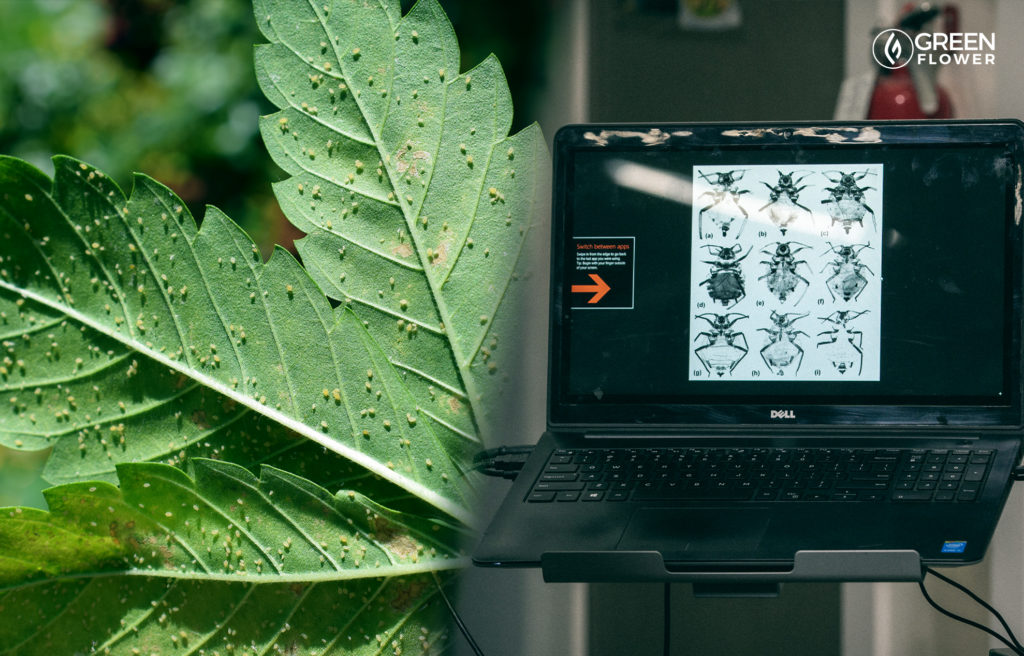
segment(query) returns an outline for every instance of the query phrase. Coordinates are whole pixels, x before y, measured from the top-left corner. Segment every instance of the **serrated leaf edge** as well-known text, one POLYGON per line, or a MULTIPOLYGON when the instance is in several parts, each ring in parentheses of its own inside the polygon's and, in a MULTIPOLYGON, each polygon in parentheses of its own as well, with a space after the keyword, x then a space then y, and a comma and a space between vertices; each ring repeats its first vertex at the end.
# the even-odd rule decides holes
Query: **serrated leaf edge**
MULTIPOLYGON (((421 498, 428 503, 446 512, 468 526, 475 526, 478 522, 472 513, 424 485, 390 469, 372 457, 349 447, 305 424, 234 390, 229 386, 214 379, 193 368, 186 367, 156 350, 147 348, 116 331, 110 331, 108 327, 70 306, 58 303, 44 296, 16 286, 0 278, 0 287, 60 312, 108 337, 120 342, 135 351, 185 375, 211 389, 267 417, 297 433, 345 457, 421 498)), ((70 222, 63 209, 52 196, 52 190, 36 185, 36 191, 45 196, 65 217, 70 222)), ((304 268, 300 267, 302 273, 316 289, 321 289, 304 268)), ((52 184, 53 180, 31 165, 23 163, 52 184)), ((229 216, 222 214, 223 218, 232 223, 242 234, 247 234, 229 216)), ((159 183, 148 176, 138 173, 135 178, 159 183)), ((0 156, 0 162, 5 160, 20 162, 16 157, 0 156)), ((134 189, 124 197, 130 198, 134 193, 134 189)))

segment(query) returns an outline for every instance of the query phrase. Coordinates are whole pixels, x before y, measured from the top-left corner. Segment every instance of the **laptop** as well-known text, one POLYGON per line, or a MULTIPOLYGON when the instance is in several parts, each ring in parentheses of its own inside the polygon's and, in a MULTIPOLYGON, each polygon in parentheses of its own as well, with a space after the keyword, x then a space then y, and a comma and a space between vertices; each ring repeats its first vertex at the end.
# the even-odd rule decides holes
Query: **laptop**
POLYGON ((546 580, 657 580, 693 574, 839 580, 919 579, 921 565, 961 565, 982 559, 1010 490, 1012 470, 1021 458, 1022 176, 1024 124, 1004 121, 787 124, 571 125, 555 135, 547 427, 472 556, 479 566, 543 566, 546 580))

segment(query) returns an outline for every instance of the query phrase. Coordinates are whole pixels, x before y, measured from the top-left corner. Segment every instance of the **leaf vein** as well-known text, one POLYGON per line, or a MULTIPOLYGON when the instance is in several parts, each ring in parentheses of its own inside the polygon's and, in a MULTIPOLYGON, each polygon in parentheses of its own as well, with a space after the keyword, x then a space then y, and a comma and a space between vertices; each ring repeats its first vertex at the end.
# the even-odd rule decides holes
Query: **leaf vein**
POLYGON ((420 412, 426 415, 439 424, 451 431, 475 443, 480 443, 480 438, 463 430, 440 418, 438 415, 423 408, 420 408, 420 412))
POLYGON ((65 307, 50 298, 25 289, 18 288, 0 278, 0 288, 5 288, 50 307, 64 312, 77 321, 110 336, 155 360, 196 380, 243 405, 361 465, 450 514, 469 526, 477 525, 474 515, 419 482, 403 477, 380 465, 378 461, 355 449, 315 430, 302 422, 235 391, 223 383, 151 349, 147 350, 119 332, 109 334, 107 327, 71 307, 65 307))
MULTIPOLYGON (((87 180, 82 184, 91 188, 102 201, 112 208, 118 219, 124 226, 132 242, 140 253, 148 268, 147 274, 154 281, 174 326, 180 343, 184 349, 185 337, 179 322, 178 314, 174 310, 166 289, 156 277, 156 269, 153 265, 149 255, 149 251, 141 243, 127 220, 127 211, 121 212, 102 194, 96 185, 87 180)), ((132 333, 132 325, 128 320, 128 314, 126 310, 125 318, 129 333, 132 333)), ((123 292, 119 291, 119 298, 124 297, 123 292)), ((127 203, 124 209, 127 210, 127 203)))
MULTIPOLYGON (((277 573, 281 573, 282 569, 274 560, 269 550, 258 540, 252 535, 250 531, 230 516, 219 506, 199 493, 197 489, 187 487, 176 480, 165 478, 165 482, 181 490, 186 495, 202 503, 221 517, 249 540, 253 546, 263 554, 277 573)), ((183 545, 186 549, 197 561, 203 569, 209 571, 199 556, 187 546, 183 545)), ((177 539, 176 533, 165 528, 157 522, 160 526, 177 539)))
MULTIPOLYGON (((223 328, 225 339, 231 347, 239 368, 240 375, 244 381, 248 373, 245 361, 241 356, 239 349, 229 330, 228 325, 214 294, 209 285, 205 270, 201 265, 194 246, 194 240, 198 238, 198 231, 192 240, 185 238, 185 242, 188 246, 192 259, 196 264, 196 268, 207 296, 223 328)), ((158 200, 170 213, 174 209, 168 206, 164 198, 156 196, 158 200)))
MULTIPOLYGON (((331 178, 313 169, 309 168, 301 161, 293 157, 290 160, 305 172, 317 178, 347 191, 358 195, 370 201, 393 207, 400 207, 399 202, 373 195, 365 191, 338 181, 337 179, 331 178)), ((274 135, 280 145, 282 136, 274 135)), ((281 147, 282 151, 286 150, 282 145, 281 147)))
POLYGON ((57 613, 52 616, 48 621, 41 625, 37 631, 18 643, 9 647, 8 650, 11 653, 17 653, 19 649, 27 643, 31 641, 47 627, 51 626, 67 612, 85 593, 85 591, 89 586, 85 585, 75 593, 75 596, 57 613))
POLYGON ((389 359, 392 365, 414 374, 428 381, 441 387, 450 393, 464 400, 467 399, 466 392, 443 381, 430 374, 395 359, 389 359))
POLYGON ((144 613, 129 624, 124 625, 124 628, 116 634, 112 636, 102 644, 95 648, 96 652, 100 652, 112 646, 128 635, 134 632, 134 630, 145 622, 157 609, 160 603, 165 600, 173 589, 174 585, 168 585, 165 590, 158 599, 151 603, 144 613))
POLYGON ((66 320, 64 317, 58 317, 44 324, 35 325, 26 330, 15 331, 8 333, 0 333, 0 340, 8 339, 21 336, 25 334, 31 335, 42 331, 57 325, 66 320))
POLYGON ((122 362, 131 356, 131 352, 127 352, 119 356, 114 357, 95 369, 84 371, 80 370, 74 375, 62 377, 40 378, 35 378, 22 382, 15 386, 0 386, 0 391, 12 391, 24 389, 31 387, 37 387, 48 386, 91 378, 122 362))

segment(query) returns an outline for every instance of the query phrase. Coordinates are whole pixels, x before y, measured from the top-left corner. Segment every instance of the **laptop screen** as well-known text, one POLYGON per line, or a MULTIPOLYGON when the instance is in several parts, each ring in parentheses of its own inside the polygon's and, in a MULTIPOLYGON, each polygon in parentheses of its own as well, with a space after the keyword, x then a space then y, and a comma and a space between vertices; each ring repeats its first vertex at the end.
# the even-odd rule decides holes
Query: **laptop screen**
POLYGON ((1020 127, 1010 123, 913 126, 742 129, 735 126, 569 127, 556 140, 555 231, 552 367, 552 420, 574 423, 835 423, 964 424, 1019 423, 1020 226, 1017 220, 1020 127))

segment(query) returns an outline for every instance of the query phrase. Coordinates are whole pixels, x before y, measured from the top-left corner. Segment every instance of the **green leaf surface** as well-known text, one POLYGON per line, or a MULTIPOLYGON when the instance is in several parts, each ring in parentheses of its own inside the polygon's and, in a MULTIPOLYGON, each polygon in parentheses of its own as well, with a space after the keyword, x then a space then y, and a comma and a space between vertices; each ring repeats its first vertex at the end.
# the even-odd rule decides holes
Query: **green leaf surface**
POLYGON ((46 656, 95 653, 122 656, 169 654, 184 656, 227 654, 251 656, 267 654, 333 656, 374 656, 397 653, 435 655, 447 651, 449 633, 435 583, 429 575, 383 579, 362 579, 344 582, 251 584, 136 577, 106 577, 50 582, 0 593, 0 653, 4 656, 46 656))
MULTIPOLYGON (((10 414, 31 424, 40 376, 51 376, 49 363, 61 361, 66 368, 52 420, 65 434, 83 438, 76 448, 113 460, 118 443, 108 421, 96 428, 98 419, 127 413, 126 397, 155 408, 164 421, 213 426, 212 415, 229 418, 239 405, 330 449, 465 522, 470 520, 463 477, 452 452, 461 457, 459 448, 425 421, 408 387, 360 321, 343 308, 332 309, 320 289, 288 253, 280 249, 264 264, 252 240, 223 214, 209 208, 200 231, 179 199, 152 179, 138 175, 130 199, 104 174, 70 158, 56 157, 54 182, 22 160, 4 157, 0 158, 0 236, 5 240, 0 263, 0 289, 50 310, 40 321, 46 324, 61 314, 131 350, 84 348, 88 353, 66 357, 50 330, 6 339, 32 351, 32 359, 0 376, 0 382, 11 387, 10 414), (199 389, 217 394, 206 401, 216 407, 180 416, 174 400, 199 389), (155 361, 144 382, 138 374, 145 358, 155 361), (159 366, 173 371, 161 377, 159 366)), ((156 450, 177 451, 180 438, 171 438, 156 450)))
POLYGON ((209 208, 200 227, 174 193, 146 176, 136 175, 128 197, 102 172, 72 158, 56 157, 53 181, 23 161, 0 156, 0 443, 22 449, 52 449, 45 476, 67 484, 45 491, 50 510, 0 508, 0 655, 98 653, 346 654, 441 653, 448 645, 433 572, 465 564, 456 547, 461 533, 448 518, 471 524, 471 496, 462 466, 490 433, 516 355, 516 282, 523 270, 525 245, 547 175, 547 155, 536 125, 510 137, 511 101, 501 68, 493 57, 461 74, 456 37, 436 0, 422 0, 403 18, 397 0, 255 1, 257 22, 271 43, 256 47, 256 65, 263 90, 282 111, 260 122, 270 155, 289 175, 274 190, 289 219, 308 235, 297 244, 303 267, 280 248, 264 263, 252 240, 221 212, 209 208))
POLYGON ((224 459, 254 470, 263 463, 297 474, 329 489, 352 488, 386 505, 408 505, 408 493, 348 460, 241 405, 148 358, 135 356, 129 347, 40 304, 0 288, 0 398, 7 402, 0 407, 0 445, 26 450, 52 448, 43 475, 53 484, 87 480, 117 481, 115 465, 122 462, 159 462, 181 466, 194 457, 224 459), (80 417, 77 408, 95 402, 92 412, 80 417), (134 367, 130 378, 125 373, 134 367))
POLYGON ((0 588, 48 579, 116 573, 212 580, 319 581, 388 576, 464 566, 454 546, 460 537, 448 525, 389 510, 351 490, 334 495, 304 479, 271 467, 263 467, 259 479, 237 465, 209 460, 193 460, 194 479, 172 466, 156 464, 125 464, 118 467, 120 488, 101 482, 73 483, 44 491, 50 512, 28 508, 0 508, 0 588))
POLYGON ((515 352, 517 306, 511 289, 523 265, 522 250, 547 176, 547 154, 539 128, 534 125, 511 137, 512 104, 503 72, 493 55, 463 75, 459 73, 459 53, 454 31, 435 0, 421 0, 400 20, 393 3, 349 0, 322 5, 314 2, 286 3, 256 0, 256 18, 269 43, 255 48, 257 74, 264 94, 282 110, 261 120, 261 131, 272 158, 292 177, 275 185, 275 193, 287 217, 308 236, 296 243, 305 267, 328 295, 350 305, 397 370, 404 372, 410 393, 439 434, 476 442, 490 433, 488 415, 498 407, 515 352))

